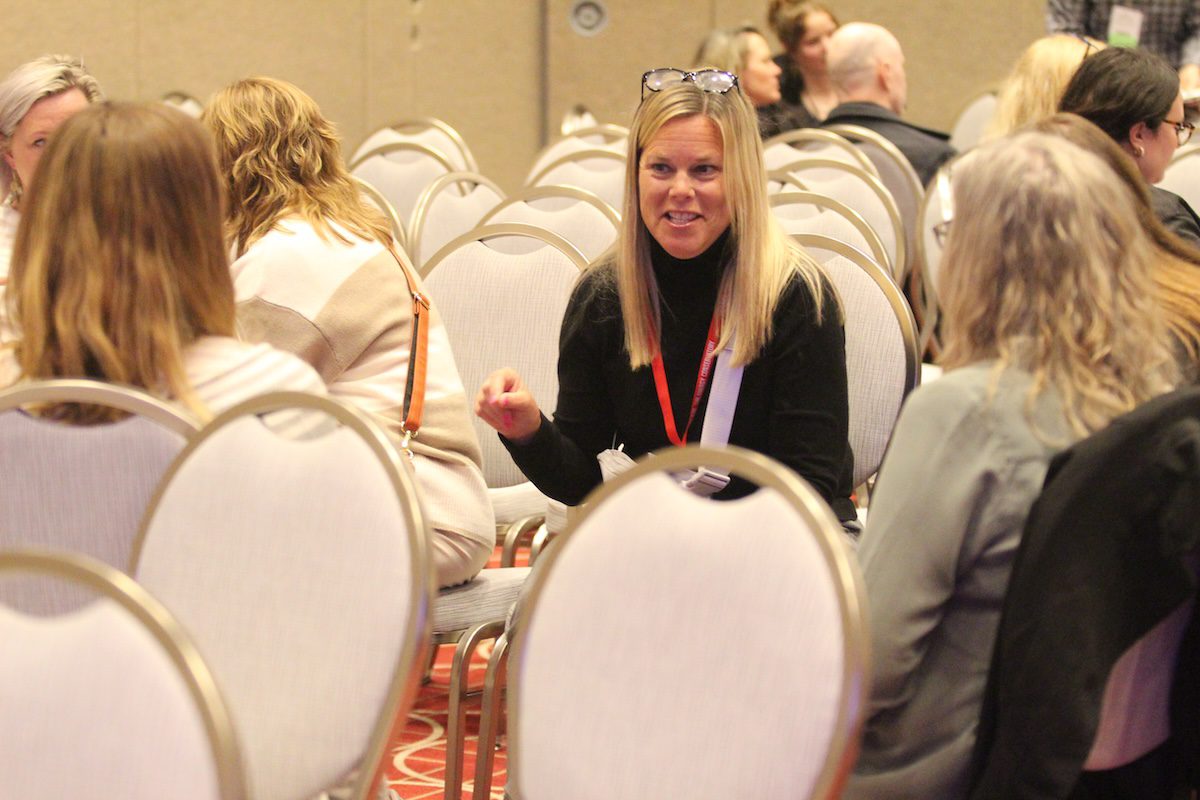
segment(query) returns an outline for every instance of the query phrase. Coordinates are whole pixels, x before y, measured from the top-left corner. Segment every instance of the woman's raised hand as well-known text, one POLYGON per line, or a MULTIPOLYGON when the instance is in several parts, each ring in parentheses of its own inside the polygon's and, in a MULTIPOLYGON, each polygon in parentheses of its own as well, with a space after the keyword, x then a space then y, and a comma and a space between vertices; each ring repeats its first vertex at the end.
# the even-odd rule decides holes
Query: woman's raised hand
POLYGON ((489 375, 482 384, 475 401, 475 414, 515 444, 526 444, 540 427, 541 412, 531 393, 525 387, 518 373, 510 368, 502 368, 489 375))

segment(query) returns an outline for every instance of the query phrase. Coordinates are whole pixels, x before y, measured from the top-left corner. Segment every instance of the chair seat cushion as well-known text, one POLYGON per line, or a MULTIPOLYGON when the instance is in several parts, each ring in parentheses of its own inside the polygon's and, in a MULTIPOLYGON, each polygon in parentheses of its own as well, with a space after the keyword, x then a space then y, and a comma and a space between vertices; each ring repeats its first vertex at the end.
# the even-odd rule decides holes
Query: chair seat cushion
POLYGON ((484 569, 470 582, 440 590, 433 605, 434 634, 465 629, 484 622, 505 620, 509 610, 516 601, 530 571, 529 567, 484 569))

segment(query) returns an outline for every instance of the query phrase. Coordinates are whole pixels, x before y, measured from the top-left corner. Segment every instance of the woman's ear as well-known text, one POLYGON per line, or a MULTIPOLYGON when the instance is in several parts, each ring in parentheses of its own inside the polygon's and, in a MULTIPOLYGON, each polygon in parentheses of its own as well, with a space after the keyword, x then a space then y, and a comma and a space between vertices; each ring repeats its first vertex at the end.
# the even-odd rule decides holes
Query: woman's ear
POLYGON ((1128 146, 1135 156, 1139 157, 1144 154, 1147 146, 1154 139, 1154 133, 1144 121, 1136 123, 1130 130, 1128 138, 1129 142, 1128 146))

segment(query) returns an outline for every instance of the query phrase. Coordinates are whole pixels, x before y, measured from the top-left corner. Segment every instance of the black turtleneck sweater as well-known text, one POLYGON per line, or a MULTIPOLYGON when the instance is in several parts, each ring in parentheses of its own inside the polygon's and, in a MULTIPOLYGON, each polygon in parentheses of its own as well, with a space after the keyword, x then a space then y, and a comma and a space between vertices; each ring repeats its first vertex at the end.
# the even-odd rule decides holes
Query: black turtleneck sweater
MULTIPOLYGON (((568 504, 578 504, 602 479, 595 455, 620 443, 632 458, 669 445, 650 367, 630 369, 613 264, 598 265, 583 276, 569 303, 562 327, 558 368, 559 394, 553 423, 545 418, 531 442, 521 447, 501 438, 526 476, 544 493, 568 504)), ((763 453, 798 471, 832 506, 841 520, 852 519, 852 457, 848 443, 848 401, 843 328, 838 321, 832 294, 828 295, 825 318, 818 324, 806 286, 798 276, 784 289, 775 313, 773 335, 758 357, 745 368, 728 443, 763 453)), ((652 261, 660 293, 662 314, 661 348, 674 416, 681 433, 686 423, 727 255, 728 231, 708 251, 691 260, 674 259, 651 240, 652 261)), ((699 443, 708 398, 707 388, 686 439, 699 443)), ((717 498, 743 496, 751 487, 735 479, 717 498)))

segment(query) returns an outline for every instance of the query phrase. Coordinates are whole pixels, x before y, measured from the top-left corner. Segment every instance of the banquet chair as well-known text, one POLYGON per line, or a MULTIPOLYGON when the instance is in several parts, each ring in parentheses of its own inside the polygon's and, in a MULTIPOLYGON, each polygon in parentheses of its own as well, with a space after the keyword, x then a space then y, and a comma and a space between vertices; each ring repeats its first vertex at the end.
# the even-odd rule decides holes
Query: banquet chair
POLYGON ((505 193, 495 182, 477 173, 457 171, 440 176, 423 190, 417 200, 408 226, 410 255, 418 269, 435 252, 451 240, 481 224, 486 213, 505 199, 505 193))
POLYGON ((517 194, 507 198, 486 213, 480 221, 480 225, 512 223, 530 224, 558 234, 577 248, 589 263, 595 259, 616 241, 620 220, 618 212, 593 193, 567 186, 529 186, 517 194))
MULTIPOLYGON (((430 259, 423 283, 436 299, 465 386, 478 387, 493 370, 506 366, 516 369, 544 412, 551 415, 557 399, 557 362, 559 330, 569 297, 586 263, 582 255, 559 236, 530 226, 511 224, 480 227, 448 244, 430 259), (540 245, 530 253, 524 246, 513 252, 495 248, 514 238, 540 245)), ((503 631, 505 620, 527 576, 527 566, 483 570, 475 580, 452 592, 458 606, 454 614, 444 611, 441 597, 434 616, 434 644, 456 644, 451 670, 445 796, 458 798, 462 780, 465 716, 465 702, 468 697, 467 666, 478 645, 503 631)), ((474 417, 483 456, 483 470, 496 518, 506 541, 541 527, 547 514, 547 498, 525 479, 491 428, 474 417)))
POLYGON ((229 714, 211 673, 187 634, 169 612, 132 579, 106 564, 81 555, 35 550, 0 550, 0 584, 19 576, 71 585, 91 601, 81 610, 55 617, 28 616, 0 602, 0 740, 0 772, 4 798, 64 798, 119 797, 125 800, 157 800, 168 797, 238 800, 248 797, 239 749, 229 714))
POLYGON ((594 193, 615 209, 622 209, 625 190, 624 184, 626 164, 624 152, 594 148, 571 152, 548 163, 530 176, 526 182, 526 186, 563 185, 577 187, 594 193))
POLYGON ((866 482, 878 469, 905 398, 920 382, 920 362, 915 321, 901 290, 880 266, 860 252, 828 237, 801 234, 793 237, 809 251, 819 250, 833 254, 821 260, 825 273, 834 285, 843 305, 849 413, 849 439, 854 458, 853 484, 857 487, 866 482))
POLYGON ((162 96, 160 100, 161 102, 186 114, 196 119, 200 118, 204 109, 203 103, 193 96, 187 93, 180 91, 169 91, 162 96))
POLYGON ((395 242, 401 249, 407 250, 407 236, 405 227, 391 203, 376 187, 359 177, 351 176, 361 193, 368 201, 372 205, 382 213, 388 222, 389 228, 395 242))
POLYGON ((554 141, 546 145, 535 157, 526 182, 531 183, 533 178, 550 164, 564 157, 582 150, 601 149, 625 157, 627 147, 628 129, 622 126, 611 124, 595 124, 566 132, 554 141))
POLYGON ((998 102, 996 92, 989 90, 976 96, 967 103, 957 116, 951 129, 950 144, 957 152, 963 152, 979 144, 995 113, 998 102))
POLYGON ((577 130, 593 127, 599 124, 592 112, 583 103, 577 103, 565 112, 559 127, 561 135, 566 136, 577 130))
POLYGON ((414 143, 428 147, 443 155, 456 171, 479 172, 478 165, 470 149, 458 131, 447 123, 434 117, 400 121, 376 131, 367 137, 356 150, 352 160, 356 161, 367 152, 382 145, 394 143, 414 143))
POLYGON ((769 201, 773 214, 787 234, 806 233, 825 235, 843 242, 869 254, 874 261, 891 273, 890 262, 882 241, 862 216, 841 202, 813 192, 787 191, 769 195, 769 201))
MULTIPOLYGON (((22 383, 0 392, 0 506, 3 510, 3 523, 0 527, 0 548, 34 547, 69 551, 87 555, 120 570, 126 569, 140 521, 158 483, 172 461, 199 428, 199 423, 183 410, 136 389, 89 380, 68 379, 22 383), (110 424, 72 425, 29 414, 22 407, 61 402, 86 402, 128 412, 132 416, 110 424)), ((34 577, 5 583, 0 599, 26 614, 60 613, 76 608, 87 598, 70 584, 44 581, 34 577)))
POLYGON ((1179 195, 1193 208, 1200 208, 1200 160, 1197 156, 1200 151, 1200 144, 1192 144, 1178 149, 1172 158, 1164 174, 1163 180, 1157 185, 1161 188, 1179 195))
POLYGON ((365 152, 349 164, 352 175, 372 185, 385 197, 394 209, 399 220, 404 223, 410 219, 418 198, 426 186, 442 175, 455 171, 455 165, 441 152, 421 144, 410 142, 395 142, 381 145, 365 152))
MULTIPOLYGON (((828 129, 848 139, 864 153, 877 168, 879 179, 888 190, 895 201, 910 247, 914 240, 918 225, 918 219, 924 195, 924 187, 919 177, 909 161, 891 141, 874 131, 863 127, 850 125, 833 125, 828 129)), ((899 277, 903 279, 907 273, 901 273, 899 277)))
POLYGON ((694 800, 754 797, 760 800, 833 797, 852 765, 869 688, 864 594, 860 576, 831 510, 801 477, 764 456, 734 447, 715 449, 692 446, 660 452, 592 492, 580 517, 543 557, 512 627, 508 649, 509 789, 519 800, 684 797, 694 800), (754 495, 721 503, 683 491, 672 473, 702 465, 728 471, 759 486, 754 495))
POLYGON ((222 412, 182 451, 157 491, 135 544, 132 575, 164 603, 190 632, 224 694, 241 741, 252 796, 277 800, 300 800, 351 781, 355 800, 367 798, 378 777, 393 725, 402 723, 416 690, 428 641, 433 577, 428 555, 428 534, 411 471, 383 431, 360 412, 333 399, 292 392, 276 392, 254 398, 222 412), (307 423, 302 437, 282 436, 273 422, 282 415, 302 415, 307 423))
POLYGON ((844 163, 829 160, 803 159, 768 173, 770 194, 797 190, 814 192, 833 198, 857 212, 878 235, 887 251, 894 278, 898 281, 907 273, 909 254, 908 240, 897 205, 890 192, 878 178, 865 171, 844 163))
POLYGON ((764 162, 768 171, 779 168, 802 158, 817 158, 839 161, 858 167, 878 177, 878 171, 870 159, 848 139, 828 130, 813 128, 800 128, 778 134, 764 141, 764 162))

